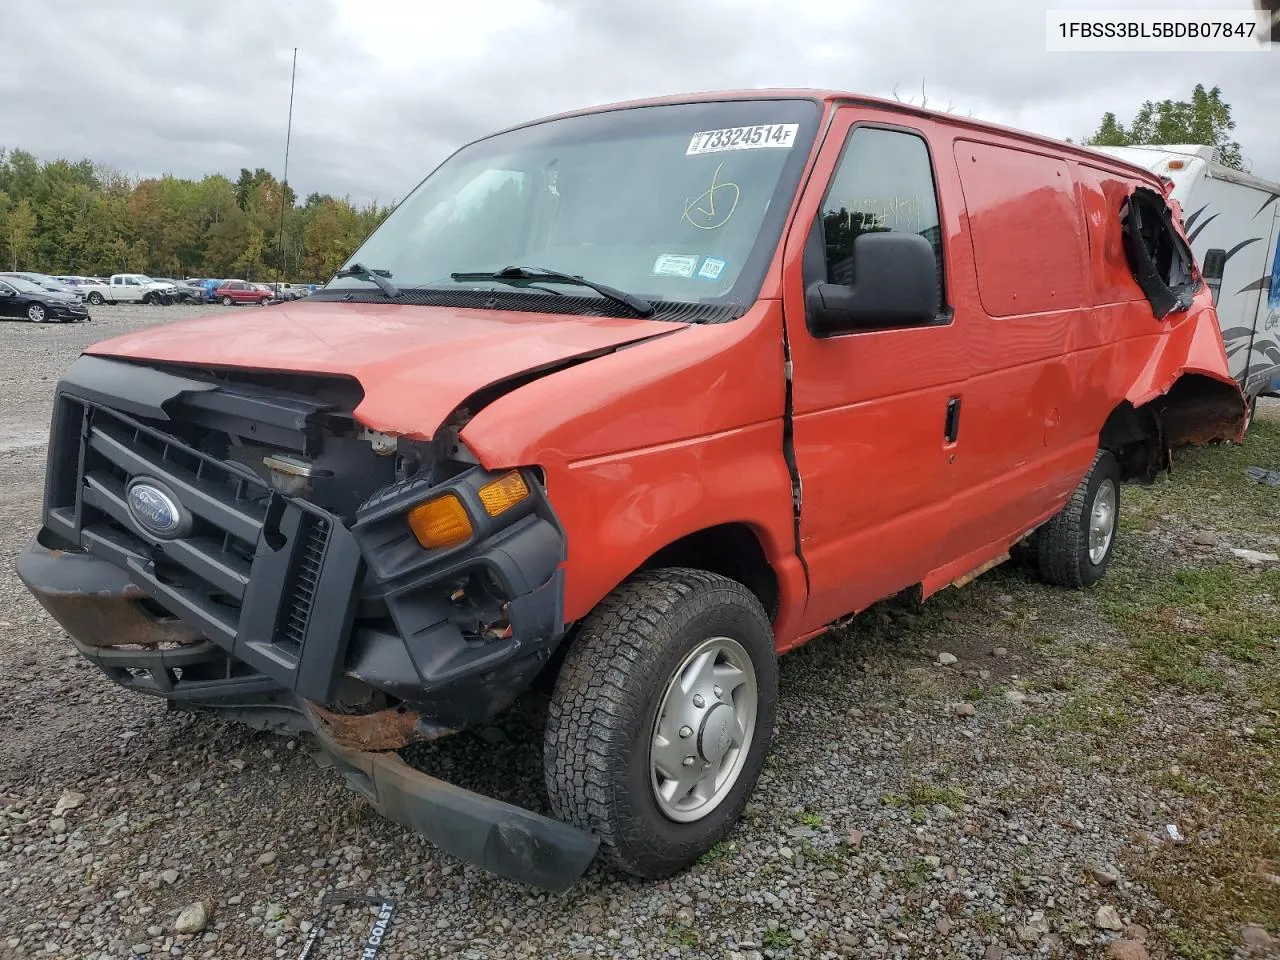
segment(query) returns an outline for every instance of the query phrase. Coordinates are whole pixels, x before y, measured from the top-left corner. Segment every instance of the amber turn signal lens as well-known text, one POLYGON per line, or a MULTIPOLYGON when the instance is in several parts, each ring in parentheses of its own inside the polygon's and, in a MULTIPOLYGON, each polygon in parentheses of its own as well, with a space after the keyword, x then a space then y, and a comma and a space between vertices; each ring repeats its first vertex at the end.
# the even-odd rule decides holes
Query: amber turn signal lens
POLYGON ((511 471, 481 487, 478 492, 479 498, 490 517, 496 517, 521 502, 529 496, 529 490, 519 471, 511 471))
POLYGON ((436 549, 455 546, 464 542, 471 537, 473 530, 471 522, 461 501, 454 494, 446 494, 414 508, 408 514, 408 522, 418 542, 425 548, 436 549))

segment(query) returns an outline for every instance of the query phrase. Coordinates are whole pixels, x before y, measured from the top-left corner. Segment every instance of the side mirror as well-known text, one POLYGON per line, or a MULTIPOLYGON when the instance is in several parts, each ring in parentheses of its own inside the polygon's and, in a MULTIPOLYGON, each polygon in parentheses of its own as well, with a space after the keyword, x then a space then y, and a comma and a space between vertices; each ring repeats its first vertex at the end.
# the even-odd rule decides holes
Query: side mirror
POLYGON ((892 232, 863 233, 855 239, 853 249, 854 275, 848 285, 819 282, 811 284, 806 292, 809 326, 815 336, 827 336, 860 330, 922 326, 933 322, 939 313, 937 261, 932 245, 920 234, 892 232))

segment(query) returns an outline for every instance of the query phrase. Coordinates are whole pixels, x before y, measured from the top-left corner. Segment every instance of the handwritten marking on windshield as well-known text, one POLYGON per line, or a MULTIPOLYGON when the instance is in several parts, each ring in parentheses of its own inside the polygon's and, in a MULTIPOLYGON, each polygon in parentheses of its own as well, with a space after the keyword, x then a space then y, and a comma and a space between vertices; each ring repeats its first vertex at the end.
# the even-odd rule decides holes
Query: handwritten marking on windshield
POLYGON ((740 188, 735 182, 719 180, 724 161, 720 162, 713 173, 710 188, 691 200, 686 199, 682 219, 699 229, 708 230, 718 229, 726 224, 735 212, 741 196, 740 188), (718 205, 716 195, 720 194, 718 205))

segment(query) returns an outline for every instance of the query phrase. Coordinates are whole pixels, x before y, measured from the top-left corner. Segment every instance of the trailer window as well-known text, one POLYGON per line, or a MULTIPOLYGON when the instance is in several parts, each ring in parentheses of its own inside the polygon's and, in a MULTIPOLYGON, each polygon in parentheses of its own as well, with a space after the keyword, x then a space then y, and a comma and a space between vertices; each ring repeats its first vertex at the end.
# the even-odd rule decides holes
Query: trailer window
POLYGON ((1173 312, 1189 309, 1199 284, 1190 250, 1173 225, 1172 212, 1162 196, 1154 190, 1138 187, 1126 200, 1120 213, 1126 257, 1136 280, 1151 305, 1157 318, 1162 318, 1173 312))

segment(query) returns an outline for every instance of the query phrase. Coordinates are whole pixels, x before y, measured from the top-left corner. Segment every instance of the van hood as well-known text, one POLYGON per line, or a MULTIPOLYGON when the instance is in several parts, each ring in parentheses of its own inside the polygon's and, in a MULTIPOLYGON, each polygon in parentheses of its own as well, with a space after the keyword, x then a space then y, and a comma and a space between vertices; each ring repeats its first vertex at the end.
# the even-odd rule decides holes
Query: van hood
POLYGON ((243 308, 139 331, 93 345, 85 352, 93 355, 205 367, 353 376, 361 384, 365 397, 355 411, 356 419, 372 430, 427 440, 456 407, 484 388, 527 375, 550 372, 566 364, 611 352, 618 347, 685 329, 684 323, 647 320, 386 304, 302 301, 265 308, 243 308))

